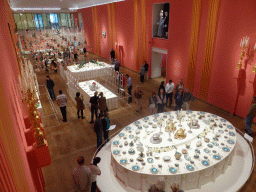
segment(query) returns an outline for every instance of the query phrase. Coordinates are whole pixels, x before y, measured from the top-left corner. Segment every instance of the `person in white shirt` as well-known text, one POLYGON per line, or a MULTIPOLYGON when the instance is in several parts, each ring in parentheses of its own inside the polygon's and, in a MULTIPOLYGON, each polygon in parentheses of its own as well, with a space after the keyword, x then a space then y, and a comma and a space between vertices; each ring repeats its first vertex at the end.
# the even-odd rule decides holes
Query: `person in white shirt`
POLYGON ((90 168, 84 165, 85 158, 82 156, 81 156, 77 158, 78 167, 75 168, 72 175, 73 183, 73 187, 75 191, 76 192, 89 192, 91 189, 92 180, 92 176, 90 168))
POLYGON ((171 79, 169 79, 169 83, 167 83, 165 88, 166 96, 166 101, 167 99, 166 104, 167 107, 168 105, 168 100, 170 100, 169 108, 170 107, 172 106, 173 93, 175 86, 171 79))
POLYGON ((63 122, 67 122, 66 107, 67 102, 67 98, 65 94, 62 93, 62 90, 59 90, 59 96, 58 94, 56 101, 57 99, 57 103, 60 108, 63 118, 63 122))
POLYGON ((92 181, 91 192, 95 192, 96 190, 96 186, 97 186, 96 182, 98 174, 99 175, 101 175, 101 171, 97 165, 99 162, 100 164, 101 158, 99 157, 97 157, 93 159, 93 165, 92 163, 89 167, 91 171, 92 177, 92 181))

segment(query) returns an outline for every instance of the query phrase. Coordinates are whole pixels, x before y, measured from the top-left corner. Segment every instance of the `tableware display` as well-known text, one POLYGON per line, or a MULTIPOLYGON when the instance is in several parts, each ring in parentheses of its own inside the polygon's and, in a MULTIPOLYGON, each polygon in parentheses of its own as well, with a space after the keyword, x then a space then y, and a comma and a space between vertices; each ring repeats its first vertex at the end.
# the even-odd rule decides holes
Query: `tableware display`
POLYGON ((226 126, 230 129, 233 129, 233 126, 230 125, 226 126))
POLYGON ((148 122, 149 126, 150 125, 154 124, 152 122, 148 122))
POLYGON ((188 155, 185 155, 184 158, 188 161, 192 160, 191 159, 188 155))
POLYGON ((210 148, 213 148, 213 145, 211 144, 206 145, 210 148))
POLYGON ((135 125, 141 124, 140 123, 140 121, 135 121, 135 125))
POLYGON ((230 137, 231 136, 235 136, 235 133, 233 132, 229 132, 230 137))
POLYGON ((188 153, 186 149, 182 149, 182 154, 187 154, 188 153))
POLYGON ((116 146, 119 145, 119 141, 114 141, 113 144, 114 145, 116 146))
POLYGON ((137 159, 139 161, 143 161, 143 159, 140 155, 137 159))
POLYGON ((208 139, 210 138, 205 137, 204 140, 207 144, 210 140, 208 139))
POLYGON ((153 167, 153 168, 150 169, 151 173, 155 174, 158 173, 158 169, 153 167))
POLYGON ((134 135, 129 135, 129 138, 132 139, 134 138, 134 135))
POLYGON ((148 128, 148 125, 146 124, 144 124, 143 127, 148 128))
POLYGON ((170 161, 171 159, 171 157, 169 156, 164 156, 163 159, 165 161, 170 161))
POLYGON ((144 117, 144 120, 148 120, 150 118, 148 117, 144 117))
POLYGON ((210 164, 208 160, 202 160, 202 164, 205 166, 209 166, 210 164))
POLYGON ((200 158, 199 157, 199 154, 195 154, 194 157, 196 159, 200 158))
POLYGON ((157 128, 157 125, 153 124, 152 127, 153 128, 157 128))
POLYGON ((220 145, 216 142, 213 142, 211 143, 215 146, 216 146, 220 145))
POLYGON ((154 158, 155 156, 155 159, 159 159, 160 157, 160 155, 159 154, 155 154, 154 158))
POLYGON ((119 148, 122 148, 124 146, 121 144, 120 143, 119 148))
POLYGON ((222 118, 221 120, 222 122, 226 122, 226 120, 222 118))
POLYGON ((182 154, 180 152, 176 152, 175 155, 176 160, 179 160, 182 154))
POLYGON ((194 167, 192 165, 188 165, 186 166, 187 170, 192 171, 194 170, 194 167))
POLYGON ((135 132, 136 134, 140 134, 140 130, 136 130, 135 132))
POLYGON ((149 163, 153 163, 154 159, 153 161, 153 158, 148 158, 147 161, 149 163))
POLYGON ((177 169, 173 167, 172 167, 168 169, 170 170, 169 171, 174 174, 177 173, 177 169))
POLYGON ((207 149, 204 149, 205 154, 206 153, 210 153, 210 150, 206 148, 207 149))
POLYGON ((118 133, 119 137, 123 137, 124 135, 124 133, 119 133, 119 135, 118 133))
POLYGON ((114 150, 113 153, 114 155, 118 155, 120 152, 120 150, 114 150))
POLYGON ((216 118, 218 116, 216 115, 212 115, 212 117, 216 118))
POLYGON ((185 145, 187 149, 190 149, 191 142, 187 143, 185 145))
POLYGON ((197 140, 196 146, 199 147, 203 144, 202 143, 200 139, 198 142, 197 140))
POLYGON ((126 130, 131 130, 131 127, 126 127, 126 130))
POLYGON ((128 150, 128 153, 132 155, 135 154, 135 150, 131 148, 128 150))
POLYGON ((137 171, 141 168, 137 165, 133 165, 135 166, 132 166, 132 170, 135 171, 137 171))
POLYGON ((126 147, 128 145, 128 141, 125 141, 124 144, 126 147))
POLYGON ((127 159, 122 159, 121 158, 120 163, 123 165, 127 164, 127 159))
POLYGON ((230 144, 234 144, 234 141, 230 139, 231 140, 226 141, 230 144))
POLYGON ((229 148, 225 147, 223 147, 222 150, 226 152, 229 152, 231 150, 229 148))
POLYGON ((220 155, 213 155, 214 159, 219 160, 221 159, 220 155))

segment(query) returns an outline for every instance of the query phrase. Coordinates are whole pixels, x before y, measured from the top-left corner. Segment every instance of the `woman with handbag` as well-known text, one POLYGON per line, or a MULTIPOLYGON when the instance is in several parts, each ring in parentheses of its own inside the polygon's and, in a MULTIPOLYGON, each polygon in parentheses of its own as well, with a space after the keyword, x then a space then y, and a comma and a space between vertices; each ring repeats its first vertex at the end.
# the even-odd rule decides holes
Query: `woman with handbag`
POLYGON ((150 113, 152 114, 156 113, 155 112, 157 101, 156 93, 154 92, 153 92, 149 99, 149 105, 150 113))
POLYGON ((81 119, 84 119, 83 112, 83 111, 85 108, 83 101, 83 97, 80 97, 80 92, 77 92, 76 95, 75 99, 77 103, 77 113, 78 119, 80 118, 79 114, 81 110, 81 119))

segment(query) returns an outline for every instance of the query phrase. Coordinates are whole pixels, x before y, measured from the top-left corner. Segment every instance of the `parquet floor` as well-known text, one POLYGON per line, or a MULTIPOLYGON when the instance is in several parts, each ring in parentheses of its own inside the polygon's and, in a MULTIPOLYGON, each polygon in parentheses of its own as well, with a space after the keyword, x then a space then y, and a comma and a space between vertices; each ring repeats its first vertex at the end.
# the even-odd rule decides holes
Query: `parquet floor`
MULTIPOLYGON (((85 113, 87 117, 83 120, 77 119, 76 108, 75 104, 70 99, 66 91, 66 85, 58 73, 56 74, 51 71, 49 75, 55 83, 55 94, 57 95, 59 89, 62 89, 68 98, 67 111, 67 122, 63 124, 59 107, 57 105, 55 100, 52 105, 56 108, 57 114, 57 119, 55 118, 53 110, 46 95, 46 89, 42 86, 40 88, 41 94, 40 98, 43 106, 44 112, 47 116, 45 119, 45 128, 46 136, 49 146, 52 161, 51 165, 43 168, 43 173, 46 185, 46 192, 72 192, 71 172, 77 166, 76 159, 78 156, 82 155, 86 157, 86 165, 89 165, 90 162, 96 149, 96 136, 93 130, 93 125, 88 123, 90 120, 90 112, 86 108, 85 113)), ((137 84, 140 85, 144 94, 143 97, 143 109, 142 113, 135 112, 136 106, 134 100, 131 104, 129 108, 125 107, 115 110, 109 112, 111 123, 113 125, 117 125, 116 131, 121 129, 132 122, 145 116, 149 115, 148 107, 148 99, 152 92, 153 91, 157 92, 161 81, 164 80, 163 78, 151 79, 143 84, 139 84, 139 77, 138 73, 133 72, 125 68, 121 67, 121 70, 124 74, 129 73, 133 80, 133 92, 137 84)), ((223 117, 232 123, 236 127, 244 132, 245 124, 242 118, 234 116, 223 110, 195 98, 195 101, 191 103, 191 110, 207 111, 223 117)), ((256 172, 254 170, 249 180, 241 191, 244 192, 252 192, 256 191, 256 172)), ((44 70, 37 73, 38 77, 39 85, 44 85, 46 82, 45 76, 47 75, 44 70)), ((97 57, 89 53, 89 58, 97 57)), ((255 125, 253 125, 254 137, 256 129, 255 125)), ((100 61, 107 61, 106 59, 99 58, 100 61)), ((168 111, 173 109, 167 108, 164 110, 168 111)), ((110 135, 114 133, 114 131, 110 131, 110 135)), ((254 142, 254 148, 256 148, 256 144, 254 142)), ((83 59, 82 55, 79 59, 83 59)))

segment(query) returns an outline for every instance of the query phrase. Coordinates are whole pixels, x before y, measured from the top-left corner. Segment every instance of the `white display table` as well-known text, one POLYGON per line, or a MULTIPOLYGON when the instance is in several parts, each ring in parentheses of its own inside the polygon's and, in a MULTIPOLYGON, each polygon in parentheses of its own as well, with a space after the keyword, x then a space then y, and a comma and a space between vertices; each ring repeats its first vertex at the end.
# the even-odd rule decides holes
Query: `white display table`
POLYGON ((90 63, 86 63, 80 70, 78 67, 80 65, 72 65, 67 67, 67 70, 68 74, 79 81, 81 81, 91 79, 98 77, 106 76, 111 71, 112 65, 102 62, 97 62, 100 64, 94 64, 96 63, 88 62, 90 63))
POLYGON ((84 101, 88 103, 90 101, 90 97, 94 96, 94 92, 97 91, 99 92, 97 93, 103 92, 104 97, 106 97, 107 106, 109 110, 115 109, 118 108, 118 99, 117 95, 116 95, 100 84, 96 81, 95 80, 92 80, 88 81, 80 82, 79 85, 80 92, 83 96, 84 97, 84 101), (93 82, 95 82, 98 88, 95 90, 94 91, 90 89, 90 85, 91 86, 93 82))
POLYGON ((182 121, 177 121, 177 112, 170 112, 153 115, 139 120, 126 127, 116 136, 112 139, 111 150, 111 162, 115 176, 121 180, 125 185, 137 190, 146 191, 151 183, 155 183, 159 177, 164 177, 167 183, 171 184, 174 182, 179 184, 183 190, 199 188, 204 184, 213 181, 220 175, 225 172, 226 168, 231 164, 236 144, 236 132, 231 123, 220 117, 209 113, 192 111, 184 112, 184 117, 182 121), (153 144, 156 140, 153 139, 153 135, 160 132, 160 128, 157 125, 159 121, 163 121, 163 126, 168 119, 172 119, 173 122, 178 122, 175 124, 176 130, 174 133, 181 128, 185 130, 186 138, 182 139, 174 139, 174 134, 171 133, 171 141, 169 141, 169 132, 165 132, 165 125, 161 130, 162 134, 160 136, 162 140, 160 144, 153 144), (189 133, 189 125, 191 121, 191 116, 198 120, 198 125, 191 128, 192 133, 189 133), (182 155, 178 161, 175 156, 176 151, 182 153, 187 153, 182 155), (144 157, 140 157, 139 150, 143 150, 144 157), (202 145, 197 147, 198 141, 201 141, 202 145), (132 141, 135 146, 130 146, 132 141))

